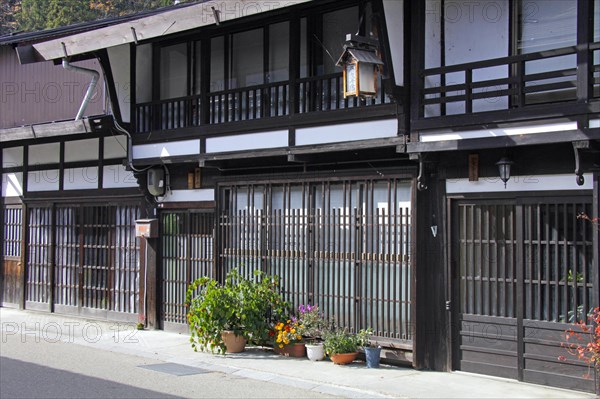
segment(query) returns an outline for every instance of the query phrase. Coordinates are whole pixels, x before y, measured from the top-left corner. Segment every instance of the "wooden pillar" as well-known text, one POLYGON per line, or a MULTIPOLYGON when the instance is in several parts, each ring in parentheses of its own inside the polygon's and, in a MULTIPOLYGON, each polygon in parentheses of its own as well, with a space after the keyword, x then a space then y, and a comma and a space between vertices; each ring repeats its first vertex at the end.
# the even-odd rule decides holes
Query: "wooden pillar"
POLYGON ((445 190, 445 180, 438 177, 437 164, 427 164, 429 171, 426 182, 428 189, 421 191, 417 191, 416 198, 417 209, 416 214, 416 241, 416 264, 414 268, 415 280, 414 311, 414 347, 413 364, 414 368, 447 371, 451 368, 451 341, 450 318, 453 305, 450 301, 448 291, 450 275, 447 270, 447 262, 445 252, 447 238, 446 213, 445 190), (437 231, 434 237, 432 226, 437 226, 437 231))
POLYGON ((157 251, 158 239, 154 238, 140 237, 140 281, 141 281, 139 293, 140 298, 139 313, 141 317, 145 318, 139 322, 145 322, 146 327, 150 329, 159 329, 159 322, 157 302, 158 295, 157 272, 157 251))

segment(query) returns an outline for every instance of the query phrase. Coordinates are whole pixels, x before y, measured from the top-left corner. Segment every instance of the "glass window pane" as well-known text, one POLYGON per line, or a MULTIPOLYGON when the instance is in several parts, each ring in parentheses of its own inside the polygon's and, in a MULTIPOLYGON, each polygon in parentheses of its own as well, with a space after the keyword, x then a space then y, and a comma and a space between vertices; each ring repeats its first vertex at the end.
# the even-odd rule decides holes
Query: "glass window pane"
POLYGON ((231 88, 244 87, 264 84, 263 57, 263 29, 256 29, 249 31, 243 32, 232 35, 232 44, 231 48, 232 52, 231 63, 231 88))
POLYGON ((222 36, 211 39, 211 52, 210 87, 210 91, 213 92, 220 91, 225 89, 224 47, 224 37, 222 36))
POLYGON ((576 45, 577 19, 577 0, 554 0, 552 1, 544 2, 542 6, 535 2, 523 2, 521 6, 520 24, 521 26, 521 34, 519 38, 518 49, 521 54, 572 46, 576 45))
POLYGON ((179 44, 162 48, 160 52, 161 59, 160 64, 160 98, 163 99, 182 97, 187 95, 187 43, 179 44))
POLYGON ((289 23, 286 22, 270 25, 269 30, 269 61, 268 82, 274 82, 289 80, 289 23))
POLYGON ((345 9, 334 11, 323 15, 323 36, 322 40, 323 46, 323 57, 322 66, 318 67, 318 72, 326 74, 341 72, 341 67, 336 67, 335 64, 343 50, 343 46, 346 40, 346 35, 350 33, 356 33, 359 26, 358 7, 351 7, 345 9))
POLYGON ((308 77, 308 69, 309 71, 307 53, 308 49, 307 44, 307 18, 302 18, 300 24, 300 78, 308 77))
POLYGON ((194 81, 193 94, 200 94, 201 84, 201 42, 195 42, 194 67, 194 81))

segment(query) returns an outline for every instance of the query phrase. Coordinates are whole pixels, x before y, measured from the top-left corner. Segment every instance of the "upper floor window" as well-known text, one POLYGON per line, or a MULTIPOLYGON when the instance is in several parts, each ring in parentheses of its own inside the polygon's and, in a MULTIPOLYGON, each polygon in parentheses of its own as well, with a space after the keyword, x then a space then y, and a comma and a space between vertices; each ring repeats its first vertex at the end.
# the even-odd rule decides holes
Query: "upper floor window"
POLYGON ((261 85, 265 83, 289 80, 289 52, 290 40, 289 21, 268 25, 264 27, 211 38, 210 81, 210 92, 261 85))
POLYGON ((188 46, 186 42, 174 45, 160 48, 160 99, 168 99, 188 96, 188 46))
POLYGON ((543 6, 534 1, 523 1, 520 6, 518 50, 520 54, 572 46, 576 45, 577 41, 577 0, 555 0, 544 2, 543 6))

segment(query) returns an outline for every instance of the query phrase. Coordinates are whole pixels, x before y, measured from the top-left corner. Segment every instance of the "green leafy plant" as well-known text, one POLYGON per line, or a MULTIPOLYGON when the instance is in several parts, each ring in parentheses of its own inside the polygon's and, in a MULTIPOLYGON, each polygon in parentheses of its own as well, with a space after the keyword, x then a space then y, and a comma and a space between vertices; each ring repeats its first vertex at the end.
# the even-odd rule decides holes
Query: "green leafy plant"
POLYGON ((331 356, 333 355, 345 353, 352 353, 357 352, 359 348, 368 345, 369 340, 368 338, 372 331, 371 329, 361 330, 356 334, 351 333, 346 329, 337 329, 339 330, 330 331, 324 334, 324 348, 327 354, 331 356))
POLYGON ((249 341, 257 343, 263 343, 268 341, 268 334, 272 319, 277 318, 286 311, 287 305, 282 299, 278 291, 278 277, 270 277, 260 272, 256 272, 253 279, 244 278, 237 270, 233 270, 226 276, 224 284, 220 284, 216 280, 206 277, 198 279, 191 283, 186 293, 187 319, 191 334, 190 340, 193 350, 208 350, 212 352, 225 353, 226 348, 220 333, 224 331, 232 331, 238 336, 242 336, 249 341))

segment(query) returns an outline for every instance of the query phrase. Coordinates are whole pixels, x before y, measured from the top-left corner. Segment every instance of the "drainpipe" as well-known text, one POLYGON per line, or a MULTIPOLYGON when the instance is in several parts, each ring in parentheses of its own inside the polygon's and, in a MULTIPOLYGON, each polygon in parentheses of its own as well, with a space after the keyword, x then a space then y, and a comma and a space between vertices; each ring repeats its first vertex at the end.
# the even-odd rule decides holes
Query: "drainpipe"
POLYGON ((84 113, 86 108, 94 93, 97 83, 99 79, 99 74, 96 70, 79 67, 71 65, 68 61, 67 58, 63 58, 62 63, 63 68, 67 70, 83 73, 87 74, 92 76, 92 78, 87 91, 82 102, 79 110, 75 118, 76 121, 81 119, 84 113))

